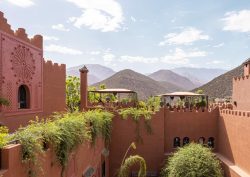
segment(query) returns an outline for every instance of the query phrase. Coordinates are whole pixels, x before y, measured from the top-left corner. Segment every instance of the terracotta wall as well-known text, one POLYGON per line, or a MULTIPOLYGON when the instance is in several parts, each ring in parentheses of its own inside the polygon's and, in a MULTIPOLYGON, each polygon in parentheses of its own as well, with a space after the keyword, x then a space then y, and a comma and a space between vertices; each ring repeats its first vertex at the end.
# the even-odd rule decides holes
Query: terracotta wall
POLYGON ((65 85, 66 79, 66 66, 64 65, 53 64, 51 61, 46 61, 48 62, 43 62, 43 97, 41 98, 41 102, 43 99, 43 106, 42 104, 43 109, 38 111, 30 110, 19 110, 13 113, 5 114, 6 113, 0 114, 0 122, 1 122, 9 128, 11 132, 15 131, 16 129, 20 127, 20 125, 25 126, 31 120, 35 120, 36 116, 41 117, 48 116, 55 112, 65 111, 66 109, 66 89, 65 85))
MULTIPOLYGON (((137 147, 136 150, 131 150, 128 155, 133 154, 133 155, 137 154, 141 156, 146 160, 147 166, 147 171, 159 171, 162 166, 162 162, 164 161, 164 111, 163 109, 159 112, 153 116, 151 123, 152 128, 153 132, 150 136, 146 131, 144 121, 140 121, 140 131, 143 139, 143 143, 137 143, 137 147)), ((117 171, 121 164, 121 162, 127 149, 132 142, 136 140, 136 125, 129 117, 128 120, 123 120, 117 115, 113 121, 113 127, 111 140, 110 151, 110 177, 115 175, 117 171)), ((134 169, 132 170, 136 171, 139 169, 134 169)))
POLYGON ((205 138, 205 142, 206 144, 209 137, 214 137, 215 139, 215 150, 217 146, 217 123, 219 115, 219 113, 218 109, 216 109, 210 112, 207 111, 203 112, 201 110, 197 112, 187 112, 179 111, 181 112, 174 111, 170 111, 166 109, 165 110, 165 127, 164 131, 165 137, 165 144, 164 148, 166 153, 172 152, 176 149, 173 148, 173 142, 175 137, 177 137, 181 138, 181 145, 184 137, 189 137, 190 141, 198 142, 199 137, 203 137, 205 138))
POLYGON ((250 161, 249 163, 250 155, 249 151, 250 143, 250 137, 249 139, 250 131, 250 113, 248 112, 236 111, 226 110, 222 110, 218 125, 219 125, 218 130, 218 152, 233 163, 246 172, 250 174, 250 161))
POLYGON ((237 105, 234 105, 234 109, 241 110, 250 110, 250 94, 249 90, 250 86, 250 80, 249 76, 245 76, 241 77, 238 77, 233 79, 233 93, 232 97, 233 103, 235 100, 237 105))
MULTIPOLYGON (((151 122, 153 133, 152 135, 148 135, 145 130, 143 121, 140 122, 140 127, 142 134, 143 144, 137 144, 138 148, 136 150, 132 150, 131 154, 136 154, 140 155, 146 159, 148 171, 155 171, 159 172, 163 164, 167 154, 174 151, 173 146, 173 139, 177 136, 183 138, 186 136, 190 138, 190 141, 198 141, 199 137, 205 137, 207 142, 208 137, 214 137, 216 148, 217 146, 217 125, 219 114, 218 109, 214 110, 211 112, 206 111, 204 112, 176 112, 178 111, 171 112, 163 107, 156 115, 153 115, 151 122)), ((125 120, 121 120, 120 116, 116 116, 113 123, 112 139, 110 149, 110 172, 111 176, 116 172, 120 165, 123 157, 127 149, 131 142, 135 141, 136 134, 135 129, 136 129, 135 124, 131 119, 125 120)))
POLYGON ((53 112, 66 110, 66 84, 65 86, 66 80, 66 65, 62 64, 63 65, 59 65, 56 63, 54 64, 50 61, 48 61, 43 63, 44 72, 43 73, 44 82, 43 93, 43 111, 44 115, 49 115, 53 112))
MULTIPOLYGON (((70 155, 68 164, 65 170, 65 177, 82 177, 83 175, 89 167, 93 167, 95 171, 94 172, 95 177, 101 177, 101 164, 104 159, 108 163, 108 159, 103 156, 102 152, 104 148, 103 143, 100 138, 97 142, 95 147, 91 147, 89 144, 82 144, 70 155)), ((10 145, 1 150, 1 166, 0 175, 3 175, 3 177, 27 177, 27 166, 21 162, 21 145, 10 145)), ((39 160, 40 164, 40 167, 42 167, 42 171, 40 171, 37 177, 61 177, 61 167, 56 160, 54 152, 50 149, 48 149, 44 156, 39 160)), ((106 170, 106 176, 108 176, 108 172, 106 170)), ((108 165, 107 163, 107 169, 108 165)))

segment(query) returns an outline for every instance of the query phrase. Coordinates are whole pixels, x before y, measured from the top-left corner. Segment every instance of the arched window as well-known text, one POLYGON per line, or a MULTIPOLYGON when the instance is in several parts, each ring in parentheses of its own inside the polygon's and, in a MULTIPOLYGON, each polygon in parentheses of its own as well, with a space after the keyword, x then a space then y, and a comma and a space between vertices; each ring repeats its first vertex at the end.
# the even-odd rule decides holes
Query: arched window
POLYGON ((187 144, 189 144, 189 138, 188 137, 184 137, 183 140, 183 146, 187 144))
POLYGON ((198 140, 198 143, 202 145, 205 143, 205 138, 204 137, 200 137, 198 140))
POLYGON ((213 137, 209 137, 208 140, 208 147, 210 148, 214 148, 214 138, 213 137))
POLYGON ((174 148, 180 147, 180 138, 179 137, 175 137, 174 140, 173 144, 174 148))
POLYGON ((30 107, 30 95, 29 88, 25 85, 21 85, 18 90, 18 101, 19 109, 26 109, 30 107))

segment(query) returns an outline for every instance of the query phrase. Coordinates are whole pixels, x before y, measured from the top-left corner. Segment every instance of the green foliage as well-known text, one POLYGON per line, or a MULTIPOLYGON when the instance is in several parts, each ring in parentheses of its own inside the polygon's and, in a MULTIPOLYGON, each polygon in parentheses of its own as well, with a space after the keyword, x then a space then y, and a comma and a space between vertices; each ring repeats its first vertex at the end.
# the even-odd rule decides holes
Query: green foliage
POLYGON ((0 97, 0 105, 7 106, 11 105, 10 104, 10 103, 7 99, 0 97))
POLYGON ((113 114, 105 111, 97 110, 85 112, 83 113, 77 112, 61 114, 57 113, 48 120, 41 120, 31 121, 27 127, 20 128, 17 132, 12 135, 11 140, 19 140, 22 146, 22 158, 24 162, 29 162, 35 166, 37 166, 37 156, 44 153, 46 150, 45 145, 50 144, 55 152, 57 159, 62 167, 62 174, 63 176, 64 169, 67 164, 69 155, 77 146, 85 141, 91 142, 95 142, 96 138, 102 137, 107 144, 109 142, 111 134, 111 126, 113 114), (92 123, 90 126, 90 121, 92 123))
POLYGON ((160 106, 161 98, 159 97, 149 97, 147 101, 146 102, 146 106, 149 108, 147 109, 154 111, 152 112, 158 111, 160 111, 158 110, 162 107, 160 106))
POLYGON ((198 90, 194 93, 200 94, 204 94, 204 91, 201 89, 198 90))
POLYGON ((95 141, 98 136, 101 136, 104 140, 106 146, 108 146, 110 142, 111 138, 112 124, 112 119, 114 115, 111 113, 106 111, 98 110, 92 110, 94 111, 89 111, 85 113, 84 117, 87 124, 90 125, 91 135, 92 139, 91 140, 94 145, 95 143, 95 141))
POLYGON ((132 119, 136 124, 136 131, 135 129, 136 135, 136 141, 139 142, 143 142, 142 138, 140 134, 140 119, 143 118, 144 120, 145 127, 147 132, 150 134, 152 133, 152 130, 150 122, 152 115, 153 114, 160 109, 160 101, 161 101, 159 97, 151 97, 145 102, 141 101, 139 102, 137 107, 132 107, 120 109, 118 111, 119 115, 121 115, 123 119, 127 119, 130 115, 132 119))
POLYGON ((127 158, 123 164, 121 166, 118 173, 118 177, 128 177, 130 176, 129 172, 130 174, 130 168, 134 165, 139 164, 140 166, 139 172, 138 173, 138 177, 146 177, 146 164, 145 159, 138 155, 134 155, 136 156, 131 156, 127 158))
POLYGON ((162 177, 223 177, 222 172, 220 164, 218 160, 215 156, 211 151, 210 149, 198 144, 190 143, 192 144, 187 145, 182 148, 181 148, 171 157, 170 157, 162 170, 162 177))
POLYGON ((70 76, 66 78, 66 103, 69 111, 72 112, 79 110, 80 100, 80 79, 76 77, 70 76))
POLYGON ((140 134, 140 127, 141 127, 140 123, 140 119, 143 118, 144 118, 144 122, 146 130, 150 135, 152 133, 152 129, 150 124, 151 116, 153 112, 144 108, 123 108, 125 109, 121 109, 117 112, 122 116, 123 119, 127 119, 130 115, 132 119, 136 124, 136 130, 135 128, 136 137, 136 141, 139 142, 143 142, 143 140, 140 134))
MULTIPOLYGON (((88 100, 92 103, 98 102, 100 98, 100 94, 98 93, 89 92, 88 95, 88 100)), ((88 87, 88 91, 95 91, 96 89, 96 87, 88 87)))
MULTIPOLYGON (((109 93, 104 94, 89 92, 88 96, 88 100, 92 103, 96 103, 101 101, 101 102, 105 103, 106 102, 106 98, 109 98, 110 102, 114 102, 117 101, 117 97, 113 94, 109 93)), ((89 86, 88 91, 95 91, 97 90, 96 87, 92 87, 94 86, 90 87, 89 86)), ((104 84, 100 84, 99 87, 99 89, 106 89, 106 85, 104 84)))
POLYGON ((4 147, 6 144, 7 146, 8 140, 8 128, 4 126, 1 126, 0 129, 0 149, 4 147))

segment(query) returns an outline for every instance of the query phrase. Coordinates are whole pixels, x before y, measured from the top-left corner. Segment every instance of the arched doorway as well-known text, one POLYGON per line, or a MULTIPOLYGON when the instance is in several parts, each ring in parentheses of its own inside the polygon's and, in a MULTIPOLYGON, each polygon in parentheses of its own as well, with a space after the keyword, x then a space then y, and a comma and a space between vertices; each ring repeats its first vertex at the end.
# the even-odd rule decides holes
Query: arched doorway
POLYGON ((29 88, 25 85, 21 85, 18 90, 18 101, 19 109, 26 109, 30 108, 30 95, 29 88))

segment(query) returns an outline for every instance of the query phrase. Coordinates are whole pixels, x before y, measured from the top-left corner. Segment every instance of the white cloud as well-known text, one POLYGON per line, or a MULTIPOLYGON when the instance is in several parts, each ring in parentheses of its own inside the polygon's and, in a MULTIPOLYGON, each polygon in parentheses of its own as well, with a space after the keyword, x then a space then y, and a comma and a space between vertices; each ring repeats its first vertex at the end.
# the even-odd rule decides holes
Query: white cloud
POLYGON ((62 24, 58 24, 56 25, 52 25, 52 29, 58 30, 61 31, 71 31, 62 24))
POLYGON ((224 46, 224 43, 220 43, 220 44, 215 45, 212 47, 219 48, 221 47, 224 46))
POLYGON ((116 30, 120 29, 124 19, 123 14, 122 8, 120 4, 114 0, 66 0, 74 4, 81 9, 82 9, 82 15, 79 17, 73 17, 69 18, 69 21, 73 23, 75 27, 80 28, 83 26, 87 26, 89 28, 93 30, 99 30, 103 32, 114 31, 118 31, 116 30))
POLYGON ((131 17, 131 21, 136 22, 137 21, 135 17, 131 16, 130 19, 131 17))
POLYGON ((171 44, 180 45, 189 45, 196 41, 201 40, 208 40, 211 38, 207 35, 203 34, 203 32, 197 29, 192 27, 187 27, 189 28, 185 28, 182 32, 178 33, 170 33, 165 36, 164 35, 164 40, 159 43, 159 46, 163 46, 167 44, 173 45, 171 44))
POLYGON ((104 52, 103 59, 106 63, 110 63, 111 62, 115 59, 115 55, 109 52, 106 52, 105 54, 104 52))
POLYGON ((212 65, 221 64, 225 62, 218 60, 214 60, 210 62, 208 62, 205 64, 212 65))
POLYGON ((176 48, 175 50, 170 53, 170 54, 165 56, 161 58, 161 62, 171 64, 185 64, 189 63, 190 58, 203 57, 207 55, 207 53, 203 51, 195 50, 189 51, 187 52, 179 48, 176 48))
POLYGON ((53 44, 49 44, 51 45, 45 46, 44 50, 48 52, 52 52, 64 54, 75 55, 80 55, 83 53, 79 50, 78 50, 71 48, 63 46, 53 44))
POLYGON ((46 41, 58 41, 60 39, 54 36, 51 36, 43 35, 43 39, 46 41))
POLYGON ((171 23, 175 23, 176 22, 176 18, 172 18, 174 19, 171 19, 171 23))
POLYGON ((159 59, 155 57, 149 58, 141 56, 133 56, 123 55, 125 56, 121 56, 119 59, 119 61, 124 62, 134 63, 134 62, 149 63, 154 63, 158 61, 159 61, 159 59))
POLYGON ((92 51, 91 50, 90 55, 98 55, 102 52, 98 51, 92 51))
POLYGON ((7 0, 8 2, 12 4, 20 7, 25 7, 23 8, 28 7, 29 7, 35 4, 34 3, 32 0, 7 0))
POLYGON ((235 11, 229 12, 225 14, 223 19, 221 20, 225 23, 224 24, 223 30, 228 31, 248 32, 250 32, 250 10, 242 10, 237 12, 235 11))
POLYGON ((170 51, 170 53, 162 57, 152 57, 134 56, 124 55, 119 57, 118 61, 120 62, 139 63, 144 63, 148 64, 160 62, 165 63, 178 65, 181 64, 189 64, 190 59, 192 58, 203 57, 204 57, 208 54, 204 51, 199 51, 198 49, 194 49, 189 51, 185 51, 179 48, 177 48, 173 51, 170 51))

